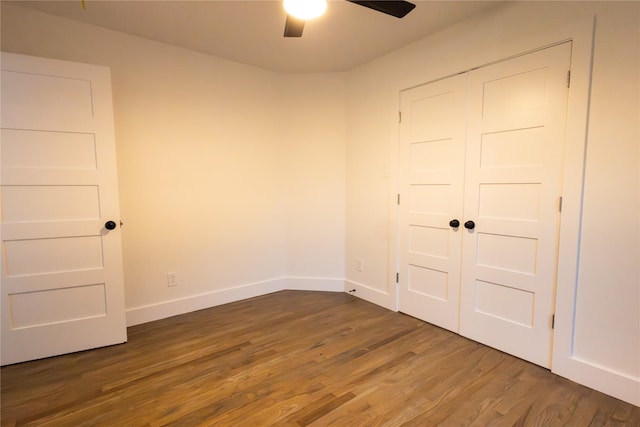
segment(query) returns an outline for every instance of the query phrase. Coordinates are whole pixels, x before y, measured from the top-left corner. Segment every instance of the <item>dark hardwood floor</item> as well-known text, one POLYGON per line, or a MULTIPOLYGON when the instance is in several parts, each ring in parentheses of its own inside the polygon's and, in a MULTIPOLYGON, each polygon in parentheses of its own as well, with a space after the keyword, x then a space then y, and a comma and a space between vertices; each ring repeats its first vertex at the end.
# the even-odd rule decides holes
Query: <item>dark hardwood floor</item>
POLYGON ((129 328, 129 342, 121 345, 5 367, 1 371, 2 425, 103 426, 213 425, 218 426, 328 426, 436 426, 640 426, 640 409, 552 374, 549 371, 402 314, 395 313, 343 293, 285 291, 129 328))

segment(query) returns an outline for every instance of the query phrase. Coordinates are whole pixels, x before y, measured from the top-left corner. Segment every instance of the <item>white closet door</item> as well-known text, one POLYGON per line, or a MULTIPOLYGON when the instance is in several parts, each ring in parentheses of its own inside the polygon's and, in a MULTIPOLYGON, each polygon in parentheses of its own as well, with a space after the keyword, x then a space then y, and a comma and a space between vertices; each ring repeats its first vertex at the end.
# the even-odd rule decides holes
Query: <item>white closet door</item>
POLYGON ((110 77, 108 68, 2 53, 1 95, 2 104, 1 127, 1 218, 2 262, 1 311, 2 329, 1 364, 9 364, 118 343, 126 341, 124 296, 110 77))
POLYGON ((543 366, 550 367, 552 336, 552 319, 556 281, 556 266, 560 216, 559 209, 568 87, 567 76, 570 65, 571 43, 560 45, 472 71, 469 76, 469 101, 464 209, 464 221, 474 221, 475 229, 463 229, 463 248, 461 289, 460 334, 543 366))
POLYGON ((465 145, 465 121, 467 78, 466 74, 452 77, 402 92, 401 101, 402 121, 400 127, 400 145, 399 154, 401 199, 399 217, 399 310, 413 316, 453 331, 458 332, 460 252, 462 228, 449 225, 452 220, 462 221, 462 215, 465 145))

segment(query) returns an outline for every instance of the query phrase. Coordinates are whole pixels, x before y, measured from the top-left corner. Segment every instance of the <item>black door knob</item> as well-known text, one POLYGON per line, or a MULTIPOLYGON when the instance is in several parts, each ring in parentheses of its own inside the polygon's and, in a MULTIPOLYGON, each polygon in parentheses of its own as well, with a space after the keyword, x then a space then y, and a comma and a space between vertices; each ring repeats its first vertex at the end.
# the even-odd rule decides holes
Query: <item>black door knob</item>
POLYGON ((459 227, 460 223, 459 220, 455 219, 454 219, 449 222, 450 227, 456 228, 459 227))
POLYGON ((116 228, 116 223, 113 221, 107 221, 105 224, 105 228, 108 230, 112 230, 116 228))
POLYGON ((464 227, 469 230, 473 230, 475 227, 475 223, 472 221, 470 220, 464 223, 464 227))

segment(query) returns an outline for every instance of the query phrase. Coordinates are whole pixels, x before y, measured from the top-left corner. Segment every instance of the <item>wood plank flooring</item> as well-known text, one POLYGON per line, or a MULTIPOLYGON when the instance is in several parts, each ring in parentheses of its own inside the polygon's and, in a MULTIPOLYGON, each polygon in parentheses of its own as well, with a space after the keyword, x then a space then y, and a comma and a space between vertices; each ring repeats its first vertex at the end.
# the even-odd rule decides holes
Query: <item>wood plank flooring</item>
POLYGON ((344 293, 285 291, 129 328, 129 343, 6 367, 1 370, 2 425, 73 426, 402 426, 640 426, 640 409, 557 376, 544 369, 456 335, 413 318, 389 311, 344 293))

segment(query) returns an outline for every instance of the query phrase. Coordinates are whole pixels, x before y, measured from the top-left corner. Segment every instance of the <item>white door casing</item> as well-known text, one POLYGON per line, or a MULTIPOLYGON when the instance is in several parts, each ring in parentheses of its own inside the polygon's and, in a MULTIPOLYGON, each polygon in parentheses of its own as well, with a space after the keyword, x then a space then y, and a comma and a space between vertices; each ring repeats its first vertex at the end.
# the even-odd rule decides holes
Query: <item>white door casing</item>
POLYGON ((465 135, 467 88, 467 77, 465 73, 403 92, 401 98, 401 110, 404 116, 400 125, 399 172, 399 182, 403 199, 398 211, 401 230, 399 234, 399 310, 406 313, 454 332, 458 332, 459 292, 461 245, 462 234, 459 228, 449 226, 451 220, 462 221, 465 149, 465 135))
POLYGON ((559 45, 476 69, 466 73, 401 92, 403 120, 400 126, 399 178, 400 192, 404 200, 399 209, 399 310, 545 367, 550 367, 552 336, 551 322, 554 305, 559 227, 559 206, 561 186, 567 99, 567 75, 570 65, 571 43, 559 45), (448 146, 452 154, 448 159, 437 144, 459 140, 448 146), (449 227, 448 220, 459 219, 459 228, 449 227), (465 228, 466 221, 473 221, 474 229, 465 228), (453 92, 461 96, 452 106, 453 92), (448 128, 448 136, 442 137, 441 128, 448 128), (421 151, 413 147, 430 146, 421 151))
POLYGON ((109 70, 103 67, 6 53, 2 53, 1 100, 1 197, 2 282, 1 307, 2 335, 1 361, 4 365, 124 342, 126 335, 120 228, 106 230, 106 221, 119 222, 119 214, 110 76, 109 70))

